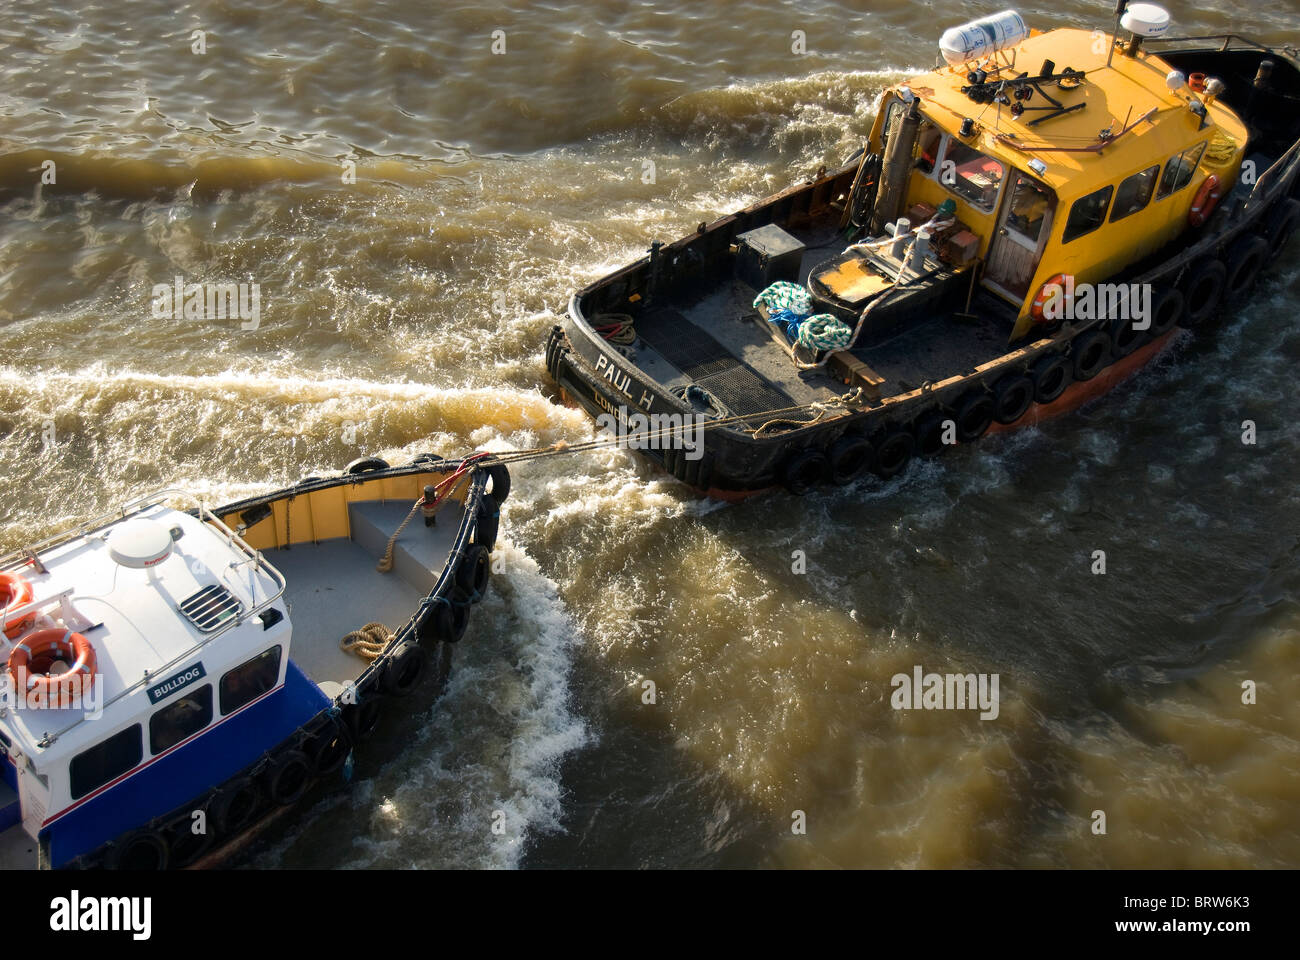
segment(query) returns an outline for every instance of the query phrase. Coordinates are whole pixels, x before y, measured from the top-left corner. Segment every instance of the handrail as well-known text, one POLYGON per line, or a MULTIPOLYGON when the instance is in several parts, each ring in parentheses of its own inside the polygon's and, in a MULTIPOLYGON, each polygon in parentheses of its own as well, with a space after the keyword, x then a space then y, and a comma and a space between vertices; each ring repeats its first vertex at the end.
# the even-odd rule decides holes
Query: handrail
MULTIPOLYGON (((102 705, 104 709, 136 692, 158 674, 169 670, 209 644, 259 614, 281 598, 286 591, 287 583, 282 573, 234 532, 206 506, 205 502, 185 491, 172 488, 129 501, 118 513, 109 514, 109 523, 125 518, 178 495, 188 497, 198 503, 198 519, 211 526, 236 552, 243 554, 270 577, 278 588, 261 603, 256 603, 256 577, 250 595, 255 602, 213 633, 202 636, 199 641, 155 669, 145 671, 144 675, 102 705), (131 509, 136 503, 142 505, 131 509)), ((83 716, 52 734, 44 733, 35 745, 39 748, 47 748, 65 734, 74 729, 89 718, 83 716)), ((50 542, 72 540, 106 524, 101 517, 80 525, 75 536, 69 530, 52 538, 50 542)))

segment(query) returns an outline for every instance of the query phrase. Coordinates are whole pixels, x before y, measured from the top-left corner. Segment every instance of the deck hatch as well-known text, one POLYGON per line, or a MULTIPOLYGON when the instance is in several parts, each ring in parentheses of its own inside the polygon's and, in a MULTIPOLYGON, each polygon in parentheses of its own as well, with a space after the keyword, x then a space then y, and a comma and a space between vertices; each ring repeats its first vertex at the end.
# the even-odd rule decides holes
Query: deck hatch
POLYGON ((215 631, 238 617, 242 609, 242 604, 225 588, 216 584, 206 586, 182 602, 179 607, 181 613, 202 632, 209 633, 215 631))

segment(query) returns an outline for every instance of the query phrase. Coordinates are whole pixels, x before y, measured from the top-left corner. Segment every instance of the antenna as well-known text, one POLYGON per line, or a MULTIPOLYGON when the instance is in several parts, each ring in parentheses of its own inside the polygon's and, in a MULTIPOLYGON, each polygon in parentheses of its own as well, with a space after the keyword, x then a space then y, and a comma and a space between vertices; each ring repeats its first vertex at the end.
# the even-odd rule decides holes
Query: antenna
POLYGON ((1121 19, 1126 9, 1128 0, 1117 0, 1114 24, 1112 32, 1112 41, 1110 46, 1106 65, 1108 69, 1112 64, 1115 42, 1117 38, 1121 19))

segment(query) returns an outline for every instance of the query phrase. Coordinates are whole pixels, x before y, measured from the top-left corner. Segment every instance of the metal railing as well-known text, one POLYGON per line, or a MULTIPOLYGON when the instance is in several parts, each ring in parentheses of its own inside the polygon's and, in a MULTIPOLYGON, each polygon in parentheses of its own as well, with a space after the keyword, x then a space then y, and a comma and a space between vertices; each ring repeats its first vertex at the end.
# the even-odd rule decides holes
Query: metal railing
MULTIPOLYGON (((257 551, 251 547, 210 510, 202 500, 184 490, 168 489, 129 501, 120 510, 102 516, 56 535, 28 549, 34 552, 47 551, 85 537, 97 530, 133 516, 175 497, 186 497, 197 503, 197 517, 208 525, 235 551, 253 563, 255 569, 265 572, 276 586, 275 591, 259 603, 256 599, 256 576, 252 577, 251 606, 219 629, 202 637, 199 641, 153 670, 146 670, 143 676, 102 705, 105 709, 139 690, 158 674, 166 672, 222 636, 259 614, 281 598, 287 586, 284 576, 257 551)), ((44 733, 35 745, 39 748, 46 748, 87 719, 84 715, 52 734, 44 733)), ((19 550, 0 561, 0 569, 8 569, 15 558, 30 562, 26 550, 19 550)), ((48 606, 48 600, 39 600, 22 608, 48 606)))

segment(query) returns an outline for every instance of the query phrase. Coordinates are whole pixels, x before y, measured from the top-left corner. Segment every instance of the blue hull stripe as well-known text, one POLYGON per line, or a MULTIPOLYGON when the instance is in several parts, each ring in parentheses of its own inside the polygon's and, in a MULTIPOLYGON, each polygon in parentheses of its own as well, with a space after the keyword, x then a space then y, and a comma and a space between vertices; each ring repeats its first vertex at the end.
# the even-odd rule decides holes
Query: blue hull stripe
POLYGON ((290 659, 282 687, 207 729, 204 733, 137 768, 123 780, 57 815, 43 833, 49 837, 51 863, 57 868, 126 832, 174 809, 225 782, 284 741, 330 705, 331 701, 290 659))

